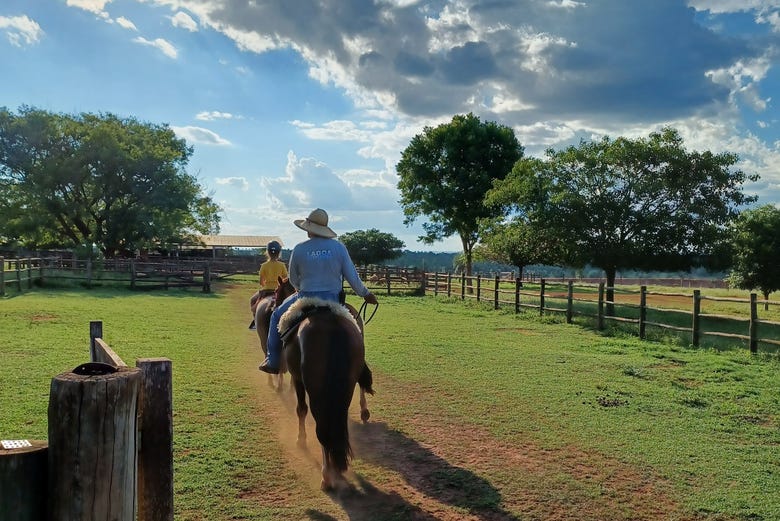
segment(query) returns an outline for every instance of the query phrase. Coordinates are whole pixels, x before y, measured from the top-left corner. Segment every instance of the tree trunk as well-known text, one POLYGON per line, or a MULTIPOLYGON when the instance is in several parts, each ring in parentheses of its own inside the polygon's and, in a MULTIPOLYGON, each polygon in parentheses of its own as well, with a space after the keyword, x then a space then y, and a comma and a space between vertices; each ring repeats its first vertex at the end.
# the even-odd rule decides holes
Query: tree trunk
POLYGON ((615 296, 614 288, 616 277, 616 268, 612 267, 608 268, 605 268, 606 279, 607 279, 606 283, 607 287, 606 292, 606 299, 608 303, 605 308, 605 314, 608 316, 614 316, 614 294, 615 296))
POLYGON ((47 461, 47 445, 45 441, 30 441, 30 447, 18 447, 5 449, 0 446, 0 519, 4 520, 25 521, 44 521, 46 517, 47 461))
POLYGON ((141 383, 141 370, 124 367, 113 373, 90 375, 71 372, 61 374, 52 379, 48 411, 49 433, 49 491, 51 519, 75 521, 107 520, 134 521, 136 516, 137 462, 136 418, 139 387, 141 383))

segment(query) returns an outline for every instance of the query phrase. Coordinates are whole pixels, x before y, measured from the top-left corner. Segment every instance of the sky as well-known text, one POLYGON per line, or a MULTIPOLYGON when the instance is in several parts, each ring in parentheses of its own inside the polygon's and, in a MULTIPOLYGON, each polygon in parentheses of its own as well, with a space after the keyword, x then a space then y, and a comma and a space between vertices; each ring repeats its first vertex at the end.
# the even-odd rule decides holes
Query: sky
POLYGON ((759 196, 758 204, 780 204, 780 109, 774 98, 780 83, 780 0, 1 0, 0 5, 0 105, 14 111, 25 105, 61 114, 108 113, 168 126, 195 148, 187 169, 223 209, 221 233, 235 235, 278 235, 288 249, 306 237, 292 222, 320 206, 329 213, 331 228, 338 234, 374 228, 398 237, 411 251, 460 251, 458 236, 429 245, 420 242, 422 219, 406 227, 397 184, 396 164, 412 137, 467 112, 512 128, 528 156, 542 156, 547 148, 559 149, 605 136, 639 138, 668 125, 678 129, 688 150, 737 153, 741 170, 761 175, 759 181, 746 184, 743 191, 759 196))

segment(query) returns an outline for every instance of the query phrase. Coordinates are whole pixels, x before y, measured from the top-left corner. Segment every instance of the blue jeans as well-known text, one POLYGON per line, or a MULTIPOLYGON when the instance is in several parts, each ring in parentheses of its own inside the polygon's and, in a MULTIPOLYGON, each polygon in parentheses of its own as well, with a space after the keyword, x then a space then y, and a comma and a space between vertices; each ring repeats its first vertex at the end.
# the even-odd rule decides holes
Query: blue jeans
POLYGON ((318 292, 299 292, 290 296, 279 306, 272 312, 270 319, 267 346, 267 356, 268 364, 274 368, 279 368, 280 360, 280 355, 282 348, 282 342, 280 333, 278 329, 279 322, 281 317, 295 301, 302 297, 315 297, 329 301, 338 302, 339 298, 338 293, 322 291, 318 292))

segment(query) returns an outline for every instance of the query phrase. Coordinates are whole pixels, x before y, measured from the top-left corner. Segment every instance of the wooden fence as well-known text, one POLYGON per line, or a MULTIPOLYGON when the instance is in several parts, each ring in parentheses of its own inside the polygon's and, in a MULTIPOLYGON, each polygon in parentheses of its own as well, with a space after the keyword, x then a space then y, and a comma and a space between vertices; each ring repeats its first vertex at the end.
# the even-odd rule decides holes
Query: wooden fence
POLYGON ((48 443, 35 443, 35 450, 0 451, 0 469, 13 469, 8 472, 0 472, 0 487, 2 519, 25 521, 43 519, 85 521, 99 519, 114 519, 120 521, 170 521, 174 520, 173 487, 172 365, 167 358, 137 359, 135 367, 128 367, 102 338, 102 321, 90 322, 90 362, 52 378, 48 410, 48 443))
POLYGON ((492 278, 457 276, 447 273, 424 273, 423 291, 439 295, 492 303, 494 310, 504 306, 513 306, 516 313, 525 308, 537 310, 542 315, 546 313, 564 313, 567 323, 571 323, 574 316, 583 316, 595 319, 596 329, 603 330, 607 321, 627 323, 636 325, 639 337, 645 339, 648 325, 689 335, 692 346, 699 346, 703 336, 745 341, 752 353, 757 353, 759 343, 780 347, 780 322, 759 318, 758 310, 760 305, 767 309, 772 306, 780 306, 780 301, 758 300, 756 293, 751 293, 749 299, 729 297, 702 296, 700 289, 693 290, 692 294, 650 291, 643 284, 637 292, 615 287, 609 289, 603 281, 597 285, 574 284, 573 280, 557 286, 558 291, 553 290, 544 278, 540 280, 537 291, 530 290, 535 285, 523 284, 520 278, 508 283, 497 276, 492 278), (745 316, 738 316, 704 313, 700 310, 702 301, 743 303, 749 311, 745 316), (667 307, 652 307, 648 305, 648 296, 668 298, 690 299, 690 310, 667 307), (712 324, 719 322, 742 323, 744 333, 736 333, 716 329, 712 324), (622 295, 636 294, 636 302, 606 300, 607 289, 622 295), (679 314, 688 325, 680 325, 680 320, 663 322, 661 318, 648 320, 649 313, 659 317, 679 314), (618 313, 620 309, 633 311, 633 313, 618 313), (581 290, 575 297, 575 287, 581 290), (709 329, 704 327, 705 322, 711 325, 709 329), (590 294, 595 298, 586 298, 590 294), (762 335, 764 329, 768 334, 762 335))
POLYGON ((99 284, 127 285, 132 289, 167 289, 177 287, 199 287, 205 292, 210 292, 212 280, 236 273, 225 263, 214 264, 210 261, 168 261, 146 262, 134 259, 116 259, 99 261, 66 259, 60 257, 4 259, 0 256, 0 296, 5 295, 9 287, 19 292, 31 288, 35 284, 43 284, 46 280, 65 281, 78 281, 89 287, 99 284), (228 271, 218 271, 227 267, 228 271))

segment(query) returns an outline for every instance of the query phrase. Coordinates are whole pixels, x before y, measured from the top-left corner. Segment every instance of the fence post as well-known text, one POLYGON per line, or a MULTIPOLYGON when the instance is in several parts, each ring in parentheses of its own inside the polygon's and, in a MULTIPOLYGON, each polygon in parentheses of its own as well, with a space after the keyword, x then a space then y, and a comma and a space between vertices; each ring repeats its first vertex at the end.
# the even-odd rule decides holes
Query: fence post
POLYGON ((137 270, 136 266, 135 259, 130 260, 130 285, 131 289, 135 289, 136 285, 136 276, 137 270))
POLYGON ((166 358, 146 358, 135 361, 142 374, 141 387, 139 398, 138 430, 139 434, 138 471, 138 521, 174 521, 173 494, 173 450, 172 361, 166 358))
POLYGON ((16 259, 15 263, 16 271, 16 279, 17 291, 20 292, 22 291, 21 278, 21 270, 20 259, 16 259))
POLYGON ((438 271, 437 271, 435 272, 434 273, 434 296, 437 296, 438 294, 438 284, 439 286, 438 277, 438 271))
POLYGON ((102 321, 90 321, 90 361, 94 362, 97 361, 97 356, 95 344, 95 338, 103 338, 102 325, 102 321))
POLYGON ((203 287, 202 292, 206 293, 210 293, 211 289, 211 263, 207 262, 204 269, 203 276, 203 287))
POLYGON ((26 440, 30 445, 23 447, 0 447, 0 519, 19 521, 40 521, 46 519, 47 493, 47 472, 48 446, 46 441, 34 440, 26 440))
POLYGON ((422 269, 421 278, 421 290, 422 296, 425 296, 427 287, 427 276, 426 272, 422 269))
POLYGON ((387 268, 385 273, 386 277, 386 282, 387 296, 391 295, 391 277, 390 272, 387 268))
POLYGON ((132 520, 136 519, 137 458, 136 409, 141 376, 140 369, 124 367, 115 372, 93 373, 65 372, 52 379, 48 406, 49 470, 48 485, 50 519, 74 520, 103 519, 132 520))
POLYGON ((452 273, 448 271, 447 278, 447 298, 451 297, 452 277, 452 273))
POLYGON ((604 301, 605 283, 600 281, 598 289, 598 300, 597 323, 597 330, 603 330, 604 326, 604 301))
POLYGON ((480 301, 481 293, 481 275, 478 274, 477 277, 476 299, 478 303, 480 301))
POLYGON ((32 288, 32 259, 28 257, 27 262, 27 288, 30 289, 32 288))
POLYGON ((520 295, 521 279, 522 278, 518 277, 515 280, 515 303, 514 305, 515 309, 515 313, 519 313, 520 307, 520 295))
POLYGON ((696 347, 700 346, 699 345, 700 327, 700 313, 701 299, 700 290, 696 289, 693 293, 693 304, 692 327, 692 345, 696 347))
POLYGON ((540 316, 544 314, 545 300, 545 291, 546 281, 543 277, 540 281, 540 303, 539 308, 540 316))
POLYGON ((91 287, 92 279, 92 263, 91 259, 87 259, 86 264, 87 286, 87 287, 91 287))
POLYGON ((567 295, 567 303, 566 320, 567 324, 572 322, 573 312, 573 281, 569 280, 568 282, 567 295))
POLYGON ((5 258, 0 256, 0 296, 4 296, 5 294, 5 258))
POLYGON ((45 261, 42 257, 39 261, 39 277, 41 286, 43 286, 44 282, 44 267, 45 261))
POLYGON ((644 340, 646 333, 646 327, 647 307, 646 303, 647 293, 647 286, 644 285, 640 287, 640 298, 639 321, 639 336, 640 340, 644 340))
POLYGON ((750 293, 750 310, 749 333, 749 346, 751 354, 756 354, 758 345, 757 338, 758 321, 757 310, 757 297, 756 293, 750 293))
POLYGON ((494 309, 497 310, 499 309, 499 275, 495 275, 494 294, 494 309))
POLYGON ((461 275, 461 300, 465 300, 465 296, 466 278, 465 273, 464 271, 461 275))

